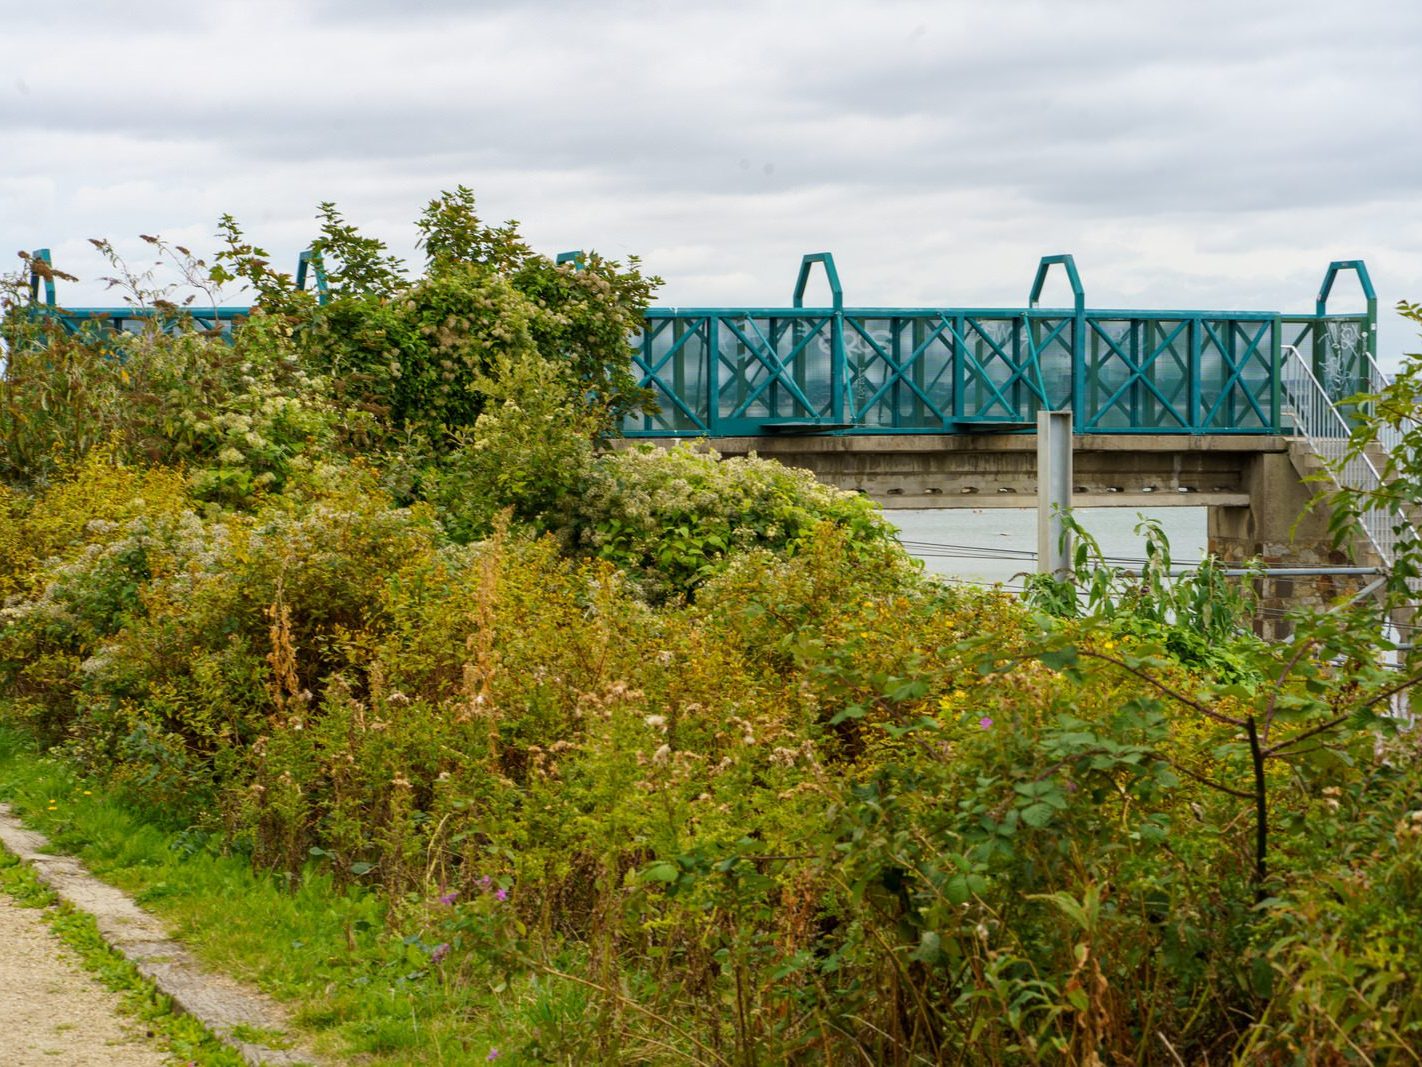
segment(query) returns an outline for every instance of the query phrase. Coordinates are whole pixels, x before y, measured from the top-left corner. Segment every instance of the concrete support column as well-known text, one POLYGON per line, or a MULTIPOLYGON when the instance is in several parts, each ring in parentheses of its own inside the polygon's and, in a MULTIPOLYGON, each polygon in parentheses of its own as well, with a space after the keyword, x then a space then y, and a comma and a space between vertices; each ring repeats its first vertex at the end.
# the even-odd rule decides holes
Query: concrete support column
POLYGON ((1040 411, 1037 416, 1038 502, 1037 506, 1038 572, 1061 579, 1069 576, 1072 563, 1072 550, 1064 519, 1065 513, 1071 509, 1073 485, 1072 454, 1073 450, 1072 415, 1070 411, 1040 411))
MULTIPOLYGON (((1328 529, 1328 512, 1324 506, 1308 507, 1318 488, 1304 482, 1289 453, 1262 453, 1251 457, 1244 471, 1244 486, 1250 498, 1248 507, 1211 507, 1208 511, 1208 550, 1225 562, 1238 565, 1256 557, 1267 565, 1302 567, 1317 566, 1376 566, 1380 561, 1370 556, 1350 561, 1344 552, 1333 548, 1328 529)), ((1255 620, 1255 631, 1267 639, 1280 640, 1290 636, 1291 626, 1281 613, 1299 604, 1326 605, 1361 588, 1369 579, 1326 575, 1298 578, 1261 578, 1254 585, 1260 611, 1255 620)))

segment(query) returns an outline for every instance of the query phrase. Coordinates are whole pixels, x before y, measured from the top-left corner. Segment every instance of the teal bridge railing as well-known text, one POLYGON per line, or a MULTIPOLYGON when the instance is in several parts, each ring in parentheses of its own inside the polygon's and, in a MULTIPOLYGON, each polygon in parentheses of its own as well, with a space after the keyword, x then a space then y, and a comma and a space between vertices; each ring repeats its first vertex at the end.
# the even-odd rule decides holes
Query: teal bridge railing
MULTIPOLYGON (((1123 310, 1090 308, 1072 255, 1042 257, 1024 307, 848 307, 832 254, 825 252, 803 256, 790 307, 649 308, 641 332, 632 338, 634 368, 659 410, 634 414, 623 426, 627 437, 716 437, 800 433, 863 434, 947 434, 1026 428, 1040 410, 1072 410, 1077 433, 1272 434, 1290 430, 1281 389, 1282 347, 1295 346, 1335 403, 1367 390, 1376 356, 1376 296, 1363 261, 1334 261, 1328 268, 1311 314, 1252 311, 1123 310), (1336 279, 1346 272, 1355 273, 1367 305, 1362 313, 1330 314, 1327 305, 1336 279), (1070 307, 1041 307, 1040 296, 1053 267, 1064 271, 1073 299, 1070 307), (805 306, 805 292, 817 267, 828 281, 829 305, 805 306)), ((176 320, 171 311, 129 308, 63 308, 56 305, 53 281, 36 268, 30 287, 34 306, 71 329, 141 329, 147 320, 176 320)), ((247 307, 184 309, 184 322, 221 331, 249 313, 247 307)), ((304 286, 309 266, 324 300, 324 273, 309 252, 301 255, 296 279, 304 286)), ((563 253, 558 261, 580 263, 579 253, 563 253)), ((33 256, 48 263, 46 249, 33 256)))

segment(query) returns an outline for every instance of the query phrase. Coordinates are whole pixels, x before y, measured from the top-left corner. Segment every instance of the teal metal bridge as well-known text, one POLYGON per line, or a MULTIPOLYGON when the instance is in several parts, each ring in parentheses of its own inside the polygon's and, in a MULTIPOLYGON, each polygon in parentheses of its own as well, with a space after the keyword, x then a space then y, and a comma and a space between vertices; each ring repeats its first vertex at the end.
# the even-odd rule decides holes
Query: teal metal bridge
MULTIPOLYGON (((848 307, 832 254, 804 255, 789 307, 650 308, 634 342, 634 368, 660 408, 628 419, 623 431, 630 437, 735 437, 794 434, 951 434, 1027 428, 1040 410, 1072 410, 1075 432, 1126 434, 1277 434, 1291 429, 1283 392, 1282 352, 1295 349, 1334 403, 1370 390, 1376 382, 1376 296, 1363 261, 1334 261, 1327 269, 1311 315, 1258 311, 1123 310, 1090 308, 1072 255, 1042 257, 1024 307, 848 307), (1360 314, 1329 314, 1327 306, 1336 278, 1345 271, 1355 273, 1367 305, 1360 314), (1039 307, 1043 287, 1054 267, 1064 272, 1073 296, 1071 307, 1039 307), (832 299, 828 306, 804 306, 805 291, 816 268, 824 272, 832 299)), ((52 316, 69 329, 139 330, 148 319, 174 319, 171 311, 130 308, 68 308, 57 305, 54 282, 36 269, 30 284, 35 313, 52 316)), ((182 322, 221 331, 250 312, 245 306, 183 310, 182 322)), ((312 265, 318 290, 324 290, 324 274, 308 252, 302 254, 296 279, 302 286, 312 265)), ((558 260, 578 262, 578 253, 564 253, 558 260)), ((48 250, 38 250, 34 259, 48 263, 48 250)))

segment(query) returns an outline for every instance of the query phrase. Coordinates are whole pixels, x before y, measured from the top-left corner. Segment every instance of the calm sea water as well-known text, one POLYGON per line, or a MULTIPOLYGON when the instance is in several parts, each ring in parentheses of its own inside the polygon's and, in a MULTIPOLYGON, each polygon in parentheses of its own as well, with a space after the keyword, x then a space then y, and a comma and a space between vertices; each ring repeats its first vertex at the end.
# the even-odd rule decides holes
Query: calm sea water
MULTIPOLYGON (((1035 570, 1036 509, 886 510, 885 516, 900 529, 900 537, 931 572, 975 582, 1020 587, 1022 573, 1035 570)), ((1114 508, 1082 508, 1073 512, 1080 523, 1097 539, 1107 557, 1143 558, 1145 542, 1133 531, 1143 517, 1158 520, 1168 538, 1173 559, 1186 565, 1196 562, 1204 555, 1207 539, 1205 508, 1172 507, 1152 509, 1114 508)))

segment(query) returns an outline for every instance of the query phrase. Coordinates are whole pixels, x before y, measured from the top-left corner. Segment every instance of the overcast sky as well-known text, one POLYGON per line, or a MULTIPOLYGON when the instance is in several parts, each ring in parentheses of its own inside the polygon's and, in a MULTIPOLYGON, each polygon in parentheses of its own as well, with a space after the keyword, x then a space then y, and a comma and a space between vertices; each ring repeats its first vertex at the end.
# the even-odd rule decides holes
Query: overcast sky
MULTIPOLYGON (((0 0, 0 252, 50 245, 57 264, 89 281, 62 290, 68 303, 108 303, 92 281, 104 268, 85 238, 106 236, 142 260, 141 231, 211 250, 216 218, 227 211, 288 270, 312 233, 315 204, 334 199, 352 222, 413 255, 413 220, 428 198, 461 182, 474 188, 486 219, 518 218, 538 249, 594 248, 619 258, 634 252, 667 281, 660 301, 683 305, 787 303, 801 252, 833 250, 851 305, 1020 305, 1041 254, 1074 252, 1091 306, 1309 309, 1329 259, 1366 258, 1384 307, 1422 295, 1422 0, 1230 0, 997 0, 930 2, 617 3, 331 0, 42 3, 0 0)), ((1412 326, 1384 312, 1383 362, 1422 347, 1412 326)), ((1351 280, 1337 292, 1339 311, 1361 304, 1351 280)))

